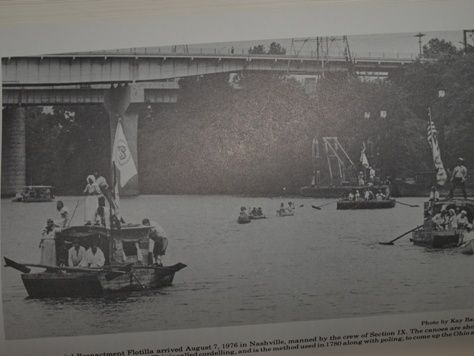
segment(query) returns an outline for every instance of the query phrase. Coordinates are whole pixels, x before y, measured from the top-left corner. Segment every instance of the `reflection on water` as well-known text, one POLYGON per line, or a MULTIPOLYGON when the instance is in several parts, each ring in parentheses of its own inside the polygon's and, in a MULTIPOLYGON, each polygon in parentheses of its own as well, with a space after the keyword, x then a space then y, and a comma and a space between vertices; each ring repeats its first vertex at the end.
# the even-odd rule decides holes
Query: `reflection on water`
MULTIPOLYGON (((168 264, 183 262, 189 266, 176 274, 173 286, 154 291, 138 292, 95 298, 28 299, 18 271, 2 268, 2 287, 6 334, 8 338, 23 338, 221 326, 349 317, 382 314, 474 308, 474 286, 471 281, 472 258, 452 250, 432 251, 411 245, 408 236, 396 242, 394 246, 380 246, 377 241, 387 241, 419 224, 422 217, 421 209, 397 205, 394 209, 366 211, 337 211, 334 203, 316 211, 309 205, 324 203, 313 199, 297 199, 298 207, 295 217, 276 217, 275 212, 282 199, 217 196, 142 196, 121 200, 122 208, 129 221, 140 221, 145 216, 160 223, 168 233, 170 242, 165 260, 168 264), (243 225, 235 223, 241 205, 262 207, 268 218, 243 225)), ((55 215, 55 203, 23 204, 2 200, 2 254, 18 261, 38 262, 40 232, 47 218, 55 215)), ((79 198, 69 197, 63 200, 72 208, 79 198)), ((403 199, 409 203, 421 203, 421 199, 403 199)), ((76 215, 77 224, 81 218, 81 204, 76 215)))

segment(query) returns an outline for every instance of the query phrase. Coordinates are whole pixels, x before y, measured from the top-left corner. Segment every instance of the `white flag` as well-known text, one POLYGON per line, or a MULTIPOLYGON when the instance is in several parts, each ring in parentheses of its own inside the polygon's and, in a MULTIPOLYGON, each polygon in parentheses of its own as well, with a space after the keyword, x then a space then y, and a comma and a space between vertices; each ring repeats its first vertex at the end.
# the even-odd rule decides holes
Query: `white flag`
POLYGON ((119 120, 117 127, 114 141, 112 159, 120 173, 120 186, 124 187, 127 182, 134 176, 137 174, 137 170, 122 128, 121 122, 119 120))
POLYGON ((429 110, 429 119, 427 131, 427 138, 430 146, 432 150, 432 154, 434 165, 436 169, 436 180, 439 185, 444 185, 447 179, 447 174, 444 168, 438 143, 437 136, 437 131, 433 122, 431 119, 431 114, 429 110))
POLYGON ((361 152, 360 161, 363 167, 365 168, 369 168, 370 166, 368 159, 365 153, 366 147, 364 141, 363 143, 363 147, 361 152))

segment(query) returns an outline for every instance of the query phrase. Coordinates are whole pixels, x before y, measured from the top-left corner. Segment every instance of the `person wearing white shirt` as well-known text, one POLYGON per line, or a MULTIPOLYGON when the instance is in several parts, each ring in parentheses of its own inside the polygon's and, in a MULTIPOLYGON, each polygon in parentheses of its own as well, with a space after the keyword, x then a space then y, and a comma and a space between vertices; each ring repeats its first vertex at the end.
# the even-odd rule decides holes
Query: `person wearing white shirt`
POLYGON ((60 218, 55 223, 55 225, 62 229, 67 227, 69 222, 70 217, 69 216, 69 212, 62 201, 58 201, 57 204, 57 210, 59 214, 60 218))
POLYGON ((103 253, 99 247, 97 246, 97 242, 93 241, 91 246, 86 252, 84 257, 80 265, 81 267, 96 268, 102 268, 105 262, 105 258, 103 253))
POLYGON ((77 241, 74 241, 73 245, 68 251, 68 266, 71 267, 77 267, 81 265, 81 263, 85 257, 86 253, 86 251, 84 247, 80 245, 77 241))
POLYGON ((467 177, 467 168, 463 165, 464 161, 464 159, 462 158, 458 158, 456 167, 454 169, 451 176, 451 181, 452 185, 451 189, 449 193, 449 198, 453 198, 456 187, 460 187, 463 193, 464 199, 467 199, 467 193, 465 188, 465 184, 467 177))

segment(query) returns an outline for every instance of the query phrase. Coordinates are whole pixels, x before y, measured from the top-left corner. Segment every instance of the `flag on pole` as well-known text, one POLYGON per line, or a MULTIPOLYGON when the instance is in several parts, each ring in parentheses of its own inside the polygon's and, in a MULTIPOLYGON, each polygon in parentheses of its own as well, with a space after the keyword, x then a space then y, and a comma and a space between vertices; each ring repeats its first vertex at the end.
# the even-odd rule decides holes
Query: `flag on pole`
POLYGON ((367 157, 365 153, 366 148, 365 143, 364 141, 363 143, 363 147, 361 152, 360 161, 363 167, 367 169, 368 167, 369 169, 370 165, 367 157))
POLYGON ((431 118, 431 112, 428 108, 428 114, 429 118, 427 130, 427 139, 432 151, 433 161, 437 172, 436 175, 437 184, 443 186, 447 179, 447 174, 442 163, 440 150, 437 138, 437 131, 435 126, 431 118))
POLYGON ((120 120, 118 121, 116 131, 113 148, 112 160, 116 167, 120 173, 120 186, 124 187, 131 178, 137 174, 137 170, 126 139, 124 133, 120 120))

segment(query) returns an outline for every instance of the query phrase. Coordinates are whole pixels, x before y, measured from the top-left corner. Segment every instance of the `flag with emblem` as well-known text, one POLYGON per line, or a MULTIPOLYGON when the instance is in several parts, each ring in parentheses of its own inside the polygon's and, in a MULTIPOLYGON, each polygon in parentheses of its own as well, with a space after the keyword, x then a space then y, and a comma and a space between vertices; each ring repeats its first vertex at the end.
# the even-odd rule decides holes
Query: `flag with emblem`
POLYGON ((114 141, 112 159, 115 166, 118 170, 120 174, 119 180, 120 182, 120 186, 124 187, 131 178, 137 174, 137 170, 129 147, 126 139, 124 133, 120 119, 117 126, 117 127, 114 141))
POLYGON ((366 149, 365 142, 363 142, 363 145, 360 158, 360 161, 363 167, 367 169, 367 168, 371 167, 370 166, 366 153, 365 154, 366 149))
POLYGON ((447 179, 447 175, 446 171, 442 162, 440 150, 437 137, 437 131, 434 123, 431 118, 431 113, 429 109, 428 114, 429 118, 427 130, 427 139, 429 144, 432 151, 433 162, 436 169, 436 180, 438 185, 444 185, 447 179))

